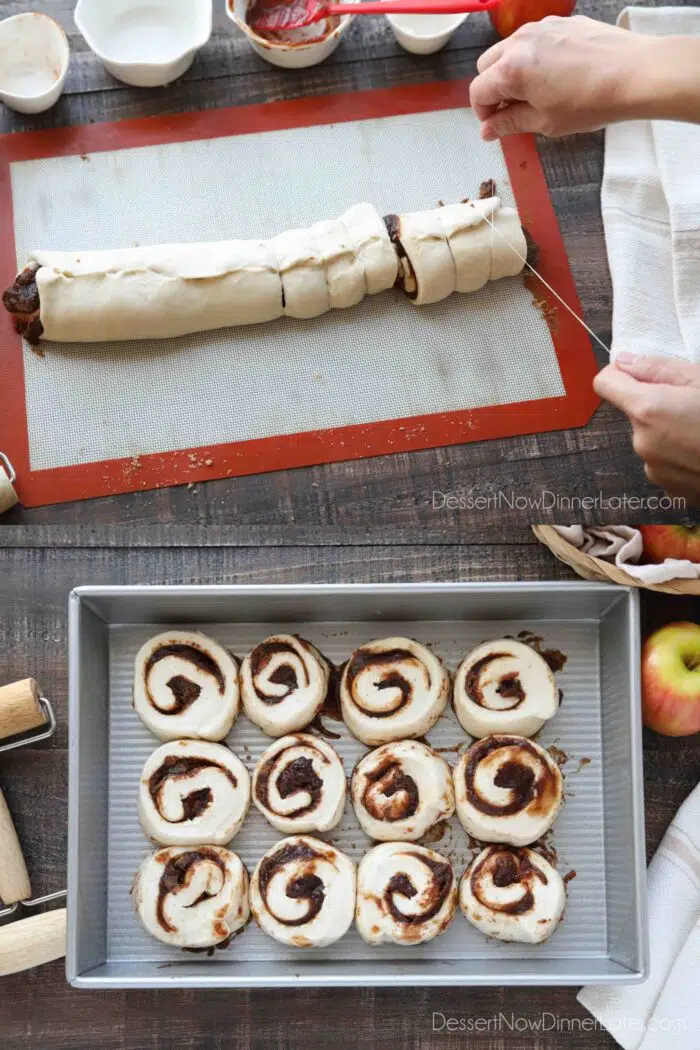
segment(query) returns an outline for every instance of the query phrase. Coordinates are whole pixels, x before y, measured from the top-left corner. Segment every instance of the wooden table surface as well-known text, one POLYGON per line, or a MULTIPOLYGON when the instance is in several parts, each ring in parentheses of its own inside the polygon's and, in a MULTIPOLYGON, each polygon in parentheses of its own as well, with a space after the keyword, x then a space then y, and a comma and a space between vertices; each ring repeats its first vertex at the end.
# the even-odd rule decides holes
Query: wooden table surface
MULTIPOLYGON (((518 526, 492 511, 472 521, 466 513, 432 511, 432 492, 471 488, 539 491, 560 485, 569 494, 645 492, 643 477, 630 452, 626 425, 611 409, 602 409, 585 430, 349 463, 95 501, 7 515, 0 526, 0 683, 34 674, 54 702, 60 724, 51 743, 0 756, 0 782, 16 820, 37 893, 65 886, 67 763, 67 594, 79 583, 387 582, 409 580, 570 579, 571 573, 536 542, 523 520, 548 514, 524 514, 518 526)), ((66 987, 61 962, 9 978, 0 983, 0 1046, 5 1050, 36 1050, 214 1048, 322 1048, 363 1043, 371 1050, 465 1046, 465 1036, 432 1031, 432 1016, 524 1018, 534 1026, 585 1017, 572 989, 401 989, 279 992, 76 992, 66 987)), ((359 23, 332 61, 316 69, 291 74, 263 65, 230 34, 219 11, 215 38, 184 79, 162 91, 137 92, 112 81, 85 49, 72 26, 72 0, 31 5, 56 15, 71 33, 74 57, 66 95, 55 110, 30 122, 35 127, 245 103, 290 96, 468 75, 481 49, 492 40, 486 19, 470 19, 444 53, 419 62, 399 50, 380 21, 359 23)), ((609 339, 610 299, 598 205, 602 152, 599 135, 560 144, 542 144, 543 157, 589 323, 609 339)), ((645 784, 648 850, 651 854, 677 807, 700 778, 699 740, 673 741, 645 734, 645 784)), ((470 1037, 470 1044, 489 1050, 530 1046, 543 1050, 612 1047, 613 1041, 605 1032, 538 1033, 530 1038, 504 1029, 470 1037)), ((645 595, 645 627, 698 614, 696 602, 645 595)), ((580 8, 611 22, 622 5, 610 0, 588 0, 580 8)), ((3 110, 0 131, 30 126, 3 110)), ((3 16, 28 8, 18 0, 4 0, 3 16)))
MULTIPOLYGON (((17 824, 36 894, 65 887, 67 764, 67 594, 76 584, 343 581, 371 582, 404 580, 567 579, 570 572, 523 531, 505 546, 466 543, 449 547, 295 547, 254 549, 237 547, 30 547, 4 546, 0 528, 0 683, 34 674, 57 708, 58 730, 51 742, 0 756, 0 783, 17 824)), ((66 987, 62 962, 0 980, 0 1046, 5 1050, 131 1050, 277 1048, 312 1050, 362 1044, 370 1050, 416 1050, 433 1046, 453 1050, 467 1044, 464 1034, 432 1031, 432 1013, 458 1018, 512 1016, 533 1025, 586 1017, 571 988, 491 989, 371 989, 229 992, 116 991, 107 993, 79 992, 66 987)), ((674 741, 645 733, 645 789, 648 851, 651 855, 678 805, 700 779, 700 737, 674 741)), ((470 1036, 469 1045, 489 1050, 532 1047, 538 1050, 596 1050, 616 1045, 604 1031, 544 1032, 527 1039, 506 1029, 470 1036)), ((697 615, 697 601, 645 595, 644 631, 669 620, 697 615)))
MULTIPOLYGON (((500 502, 479 513, 478 524, 486 529, 533 520, 620 520, 617 509, 590 508, 567 514, 566 508, 551 509, 551 493, 576 500, 601 494, 609 498, 658 496, 660 491, 650 488, 632 448, 626 419, 610 406, 602 406, 586 428, 498 440, 221 481, 28 510, 17 508, 4 518, 5 523, 35 527, 68 524, 89 530, 94 524, 127 524, 138 532, 146 525, 171 526, 170 538, 192 539, 192 526, 249 535, 252 519, 265 521, 265 533, 284 541, 286 534, 312 535, 329 542, 354 542, 371 530, 374 541, 424 542, 428 533, 438 540, 458 537, 475 521, 473 510, 433 511, 432 492, 487 495, 502 493, 535 499, 534 510, 500 502)), ((26 118, 0 107, 0 132, 252 103, 291 97, 474 75, 477 57, 495 39, 486 15, 469 18, 442 53, 420 58, 401 51, 383 19, 357 19, 335 56, 322 66, 300 71, 278 70, 256 57, 241 34, 233 33, 221 0, 216 0, 215 34, 185 77, 165 89, 141 91, 126 87, 109 76, 76 31, 72 18, 73 0, 5 0, 0 6, 3 17, 32 7, 55 15, 70 34, 73 58, 64 96, 56 107, 40 117, 26 118)), ((611 293, 599 205, 603 155, 602 134, 540 144, 541 156, 588 323, 609 346, 611 318, 611 293)), ((579 0, 579 11, 612 22, 624 5, 620 0, 579 0)), ((635 510, 639 521, 679 520, 679 510, 635 510)), ((663 0, 645 0, 660 7, 663 0)))

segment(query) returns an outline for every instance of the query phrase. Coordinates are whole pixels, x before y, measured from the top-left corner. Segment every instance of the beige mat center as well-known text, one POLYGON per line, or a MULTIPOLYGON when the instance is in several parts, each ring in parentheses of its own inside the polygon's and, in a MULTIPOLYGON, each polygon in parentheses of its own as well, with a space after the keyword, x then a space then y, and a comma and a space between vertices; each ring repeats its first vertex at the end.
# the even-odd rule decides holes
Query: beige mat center
MULTIPOLYGON (((168 341, 80 346, 47 343, 43 359, 25 349, 25 378, 31 466, 34 470, 386 420, 560 396, 565 393, 550 334, 519 277, 490 284, 480 292, 417 309, 395 290, 367 299, 355 308, 304 322, 286 318, 270 324, 217 331, 168 341)), ((337 215, 358 201, 370 201, 382 214, 428 208, 476 195, 481 180, 495 178, 505 202, 513 203, 501 146, 481 142, 472 111, 458 109, 151 147, 13 163, 11 170, 18 268, 33 249, 101 249, 143 244, 267 236, 337 215)))

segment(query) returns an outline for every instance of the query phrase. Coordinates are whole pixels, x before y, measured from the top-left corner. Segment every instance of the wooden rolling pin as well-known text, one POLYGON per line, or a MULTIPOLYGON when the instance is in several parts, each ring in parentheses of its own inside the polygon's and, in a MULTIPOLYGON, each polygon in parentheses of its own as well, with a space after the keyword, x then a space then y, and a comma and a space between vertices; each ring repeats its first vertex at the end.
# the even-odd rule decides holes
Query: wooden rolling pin
POLYGON ((40 703, 39 691, 37 683, 34 679, 28 678, 0 688, 0 739, 22 733, 45 724, 47 719, 40 703))
POLYGON ((0 977, 35 967, 64 956, 66 948, 66 908, 49 911, 14 922, 10 921, 0 928, 0 977))
POLYGON ((31 887, 28 873, 19 841, 10 812, 2 791, 0 791, 0 856, 3 860, 0 864, 0 898, 5 906, 31 898, 31 887))

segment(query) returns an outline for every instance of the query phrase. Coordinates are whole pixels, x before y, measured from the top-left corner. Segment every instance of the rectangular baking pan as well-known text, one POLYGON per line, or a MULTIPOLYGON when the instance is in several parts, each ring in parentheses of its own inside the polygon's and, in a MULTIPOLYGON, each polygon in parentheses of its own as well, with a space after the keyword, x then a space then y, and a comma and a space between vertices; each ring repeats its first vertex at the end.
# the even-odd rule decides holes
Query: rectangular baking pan
MULTIPOLYGON (((256 987, 374 985, 570 985, 643 980, 647 965, 644 832, 640 705, 638 599, 634 590, 590 583, 535 583, 352 585, 79 587, 70 595, 70 745, 67 978, 75 987, 256 987), (354 929, 332 947, 302 951, 281 946, 251 924, 227 949, 211 956, 187 954, 147 937, 132 911, 129 891, 134 872, 149 846, 138 825, 136 802, 141 765, 158 743, 141 724, 131 705, 133 659, 141 643, 167 625, 200 627, 241 656, 276 629, 303 634, 335 662, 342 662, 357 645, 376 637, 402 633, 432 645, 450 669, 479 641, 529 630, 569 658, 558 679, 564 695, 561 710, 537 738, 565 755, 566 802, 550 836, 562 875, 573 868, 566 918, 546 945, 503 944, 485 938, 458 913, 445 935, 421 947, 368 947, 354 929)), ((249 869, 280 836, 253 807, 233 845, 249 869)), ((241 714, 227 740, 251 770, 269 740, 241 714)), ((469 741, 449 709, 427 737, 453 765, 469 741)), ((357 861, 370 844, 358 827, 348 801, 343 821, 327 838, 357 861)), ((434 847, 449 856, 460 878, 473 853, 455 817, 434 847)), ((339 723, 328 724, 343 736, 335 742, 348 774, 364 749, 339 723)))

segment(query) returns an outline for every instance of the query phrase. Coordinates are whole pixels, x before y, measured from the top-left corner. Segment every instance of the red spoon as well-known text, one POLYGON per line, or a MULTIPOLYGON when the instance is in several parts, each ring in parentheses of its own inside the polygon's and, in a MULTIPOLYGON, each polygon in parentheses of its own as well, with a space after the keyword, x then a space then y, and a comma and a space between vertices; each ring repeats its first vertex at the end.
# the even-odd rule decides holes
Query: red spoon
POLYGON ((333 3, 322 0, 255 0, 248 11, 247 22, 255 32, 273 33, 299 28, 332 16, 352 14, 456 14, 489 10, 498 6, 501 0, 373 0, 361 3, 333 3))

